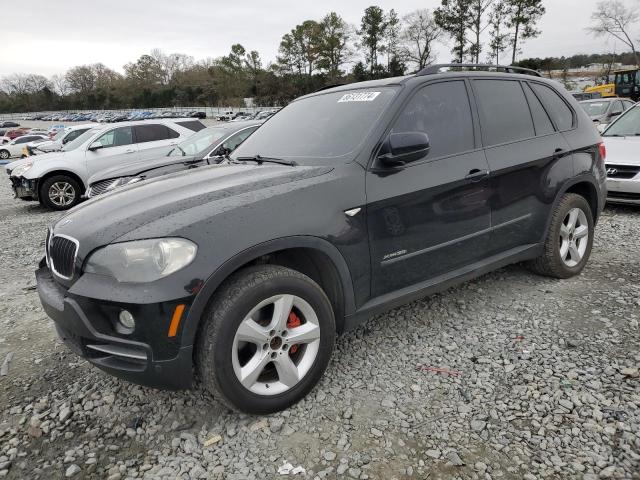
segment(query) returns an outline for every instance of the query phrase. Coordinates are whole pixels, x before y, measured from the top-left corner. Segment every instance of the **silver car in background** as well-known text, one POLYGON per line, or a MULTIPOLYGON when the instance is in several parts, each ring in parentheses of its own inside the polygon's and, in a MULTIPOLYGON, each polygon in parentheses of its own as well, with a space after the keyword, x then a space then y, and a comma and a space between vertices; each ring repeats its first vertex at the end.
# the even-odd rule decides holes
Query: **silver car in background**
POLYGON ((616 203, 635 204, 640 205, 640 102, 627 111, 606 129, 603 134, 604 142, 607 150, 606 165, 607 177, 608 201, 616 203))
POLYGON ((165 155, 170 148, 202 129, 207 128, 198 120, 190 119, 160 119, 125 122, 109 125, 99 125, 88 130, 64 146, 61 151, 34 156, 7 165, 15 196, 24 200, 37 200, 44 206, 53 210, 66 210, 78 204, 88 184, 88 178, 103 170, 119 165, 126 165, 165 155))

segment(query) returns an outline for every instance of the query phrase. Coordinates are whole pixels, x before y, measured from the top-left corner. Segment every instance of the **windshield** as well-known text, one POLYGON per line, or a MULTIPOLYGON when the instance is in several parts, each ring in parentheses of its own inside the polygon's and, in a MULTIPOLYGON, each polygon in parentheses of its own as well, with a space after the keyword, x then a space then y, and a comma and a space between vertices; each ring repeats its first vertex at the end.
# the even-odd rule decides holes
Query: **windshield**
POLYGON ((388 87, 377 87, 369 90, 353 90, 325 93, 295 101, 272 117, 235 150, 231 158, 256 156, 298 159, 310 158, 321 159, 343 157, 353 152, 360 146, 399 89, 388 87))
POLYGON ((207 153, 209 148, 216 142, 221 139, 229 133, 228 129, 219 127, 211 127, 201 130, 182 142, 175 148, 169 152, 169 156, 176 156, 195 155, 200 152, 207 153))
POLYGON ((637 106, 630 109, 624 114, 608 128, 604 131, 603 136, 607 137, 614 136, 636 136, 640 135, 640 107, 637 106))
POLYGON ((604 114, 607 110, 609 103, 607 102, 580 102, 580 104, 585 111, 589 116, 599 116, 604 114))
POLYGON ((96 133, 102 129, 96 128, 90 129, 85 132, 73 140, 64 145, 62 151, 68 152, 73 150, 84 144, 86 140, 96 133))

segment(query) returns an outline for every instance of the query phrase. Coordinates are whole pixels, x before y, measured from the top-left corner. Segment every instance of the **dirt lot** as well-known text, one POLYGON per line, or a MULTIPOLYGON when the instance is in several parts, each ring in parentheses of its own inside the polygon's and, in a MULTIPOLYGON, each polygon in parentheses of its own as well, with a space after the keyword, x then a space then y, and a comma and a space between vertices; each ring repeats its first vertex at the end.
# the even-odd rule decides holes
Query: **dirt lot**
POLYGON ((168 393, 130 385, 110 377, 66 351, 39 305, 33 272, 42 254, 46 225, 58 217, 35 204, 14 200, 2 171, 0 189, 0 363, 13 353, 6 376, 0 376, 0 478, 173 478, 288 478, 277 473, 283 462, 306 469, 292 478, 567 479, 640 478, 640 244, 640 208, 608 208, 597 228, 593 256, 582 276, 565 282, 534 276, 521 266, 508 267, 461 286, 379 316, 338 340, 335 355, 323 381, 304 401, 285 412, 265 418, 234 414, 196 391, 168 393))

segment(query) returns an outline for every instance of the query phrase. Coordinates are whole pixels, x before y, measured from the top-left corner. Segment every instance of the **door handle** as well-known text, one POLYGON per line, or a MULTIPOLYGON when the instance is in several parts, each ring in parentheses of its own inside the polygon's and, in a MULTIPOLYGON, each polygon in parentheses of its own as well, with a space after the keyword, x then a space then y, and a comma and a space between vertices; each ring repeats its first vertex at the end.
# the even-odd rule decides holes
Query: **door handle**
POLYGON ((124 152, 128 154, 130 153, 134 153, 135 150, 131 149, 129 149, 124 152))
POLYGON ((565 150, 562 148, 556 148, 554 151, 553 157, 554 159, 558 159, 564 156, 565 154, 565 150))
POLYGON ((489 171, 477 169, 473 169, 469 171, 469 172, 465 177, 465 179, 470 180, 474 182, 476 182, 480 181, 489 176, 489 171))

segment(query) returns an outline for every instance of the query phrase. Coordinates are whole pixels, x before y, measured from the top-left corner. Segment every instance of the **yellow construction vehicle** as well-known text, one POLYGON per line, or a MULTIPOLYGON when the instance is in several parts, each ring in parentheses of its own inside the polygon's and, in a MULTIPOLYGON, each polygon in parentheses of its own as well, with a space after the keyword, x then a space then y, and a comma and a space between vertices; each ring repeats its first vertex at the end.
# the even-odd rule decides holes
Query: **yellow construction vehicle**
POLYGON ((615 77, 613 83, 607 83, 602 85, 586 88, 584 93, 599 93, 603 97, 621 97, 630 98, 635 101, 640 101, 640 69, 636 68, 614 71, 615 77))

